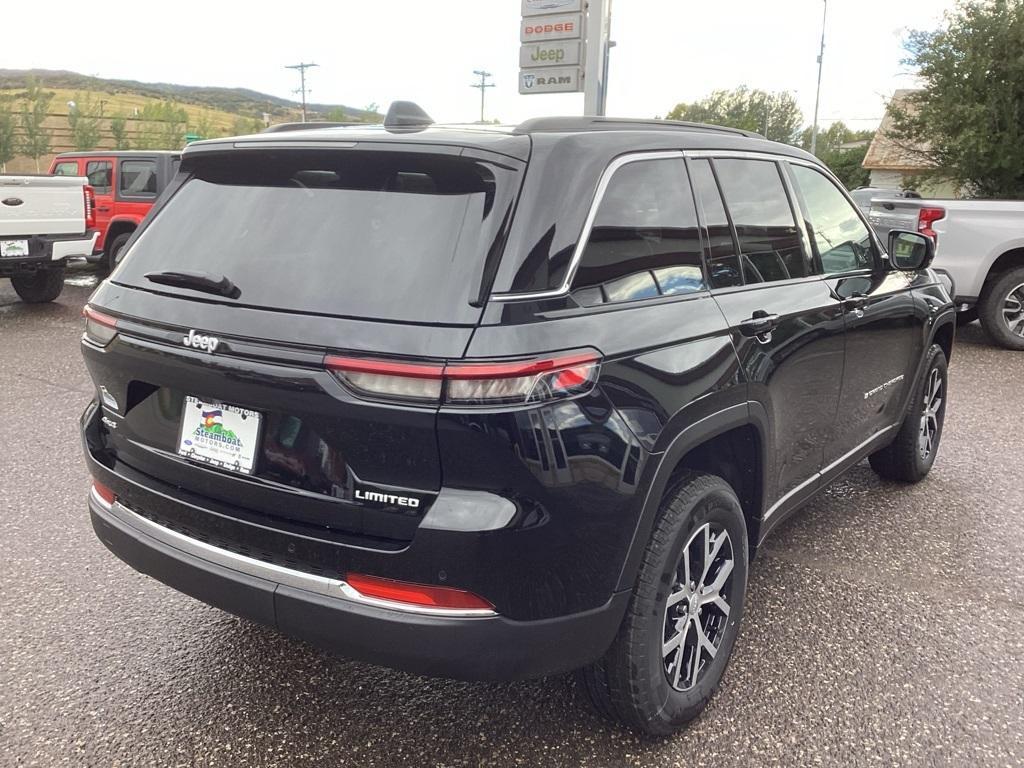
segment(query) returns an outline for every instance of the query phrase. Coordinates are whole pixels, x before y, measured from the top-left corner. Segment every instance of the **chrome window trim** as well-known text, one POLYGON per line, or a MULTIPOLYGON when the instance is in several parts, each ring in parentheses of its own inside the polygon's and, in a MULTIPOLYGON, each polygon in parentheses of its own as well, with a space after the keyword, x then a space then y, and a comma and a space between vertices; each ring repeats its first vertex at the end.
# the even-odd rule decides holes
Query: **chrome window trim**
POLYGON ((440 617, 468 618, 497 616, 496 612, 489 609, 459 609, 412 605, 384 599, 364 596, 343 580, 329 578, 296 570, 242 555, 209 544, 177 532, 153 522, 115 501, 111 504, 100 497, 94 486, 90 493, 91 503, 120 522, 164 545, 205 561, 278 584, 284 585, 341 600, 411 614, 440 617))
POLYGON ((490 300, 498 303, 556 298, 568 295, 592 229, 599 206, 614 174, 625 165, 637 162, 662 160, 683 159, 685 153, 681 150, 661 150, 648 152, 636 152, 619 156, 611 161, 602 173, 580 235, 572 255, 564 280, 559 287, 542 291, 523 293, 491 293, 490 300))

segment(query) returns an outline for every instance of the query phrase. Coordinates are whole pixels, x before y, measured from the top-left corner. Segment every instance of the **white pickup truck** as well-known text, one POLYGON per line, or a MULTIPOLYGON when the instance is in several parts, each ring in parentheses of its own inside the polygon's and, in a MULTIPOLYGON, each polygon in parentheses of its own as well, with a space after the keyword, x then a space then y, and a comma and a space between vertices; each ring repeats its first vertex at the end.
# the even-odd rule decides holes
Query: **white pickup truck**
POLYGON ((16 292, 23 301, 33 303, 54 301, 62 290, 66 263, 70 257, 91 255, 99 233, 95 228, 95 205, 93 191, 85 177, 30 175, 0 175, 0 278, 9 277, 16 292))
POLYGON ((976 200, 947 200, 876 198, 871 201, 869 221, 883 242, 887 242, 888 232, 893 229, 920 231, 936 239, 936 253, 933 268, 948 275, 952 281, 961 324, 979 319, 991 338, 999 345, 1010 349, 1024 350, 1024 201, 976 200))

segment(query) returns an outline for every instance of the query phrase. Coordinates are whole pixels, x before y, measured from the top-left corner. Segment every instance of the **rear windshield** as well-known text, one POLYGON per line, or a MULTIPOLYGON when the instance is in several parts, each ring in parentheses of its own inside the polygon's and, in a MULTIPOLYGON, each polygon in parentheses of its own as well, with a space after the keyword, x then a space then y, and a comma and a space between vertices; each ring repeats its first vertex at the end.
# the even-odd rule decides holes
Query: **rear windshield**
POLYGON ((288 311, 428 323, 472 323, 480 313, 470 305, 477 300, 489 252, 494 259, 500 229, 514 193, 515 172, 498 165, 452 155, 340 149, 331 151, 238 152, 197 160, 189 178, 144 231, 113 277, 114 282, 192 298, 288 311), (231 297, 216 295, 148 280, 145 274, 164 271, 202 272, 216 279, 226 278, 238 289, 231 297))

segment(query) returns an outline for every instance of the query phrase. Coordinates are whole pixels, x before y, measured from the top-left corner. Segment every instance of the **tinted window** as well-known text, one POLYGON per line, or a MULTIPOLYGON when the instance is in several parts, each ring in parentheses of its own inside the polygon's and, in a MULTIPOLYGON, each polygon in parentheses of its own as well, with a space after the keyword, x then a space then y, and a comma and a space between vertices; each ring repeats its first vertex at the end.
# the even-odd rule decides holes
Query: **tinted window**
POLYGON ((746 283, 766 282, 805 277, 815 273, 803 249, 800 234, 777 165, 769 161, 733 159, 715 160, 716 172, 737 234, 746 283))
POLYGON ((694 190, 701 205, 708 234, 709 246, 709 277, 711 285, 716 288, 727 287, 742 284, 742 275, 731 231, 719 188, 708 160, 694 160, 690 164, 694 190))
MULTIPOLYGON (((229 278, 241 292, 231 303, 292 311, 418 322, 473 322, 478 312, 469 304, 479 296, 485 256, 495 241, 515 189, 515 172, 479 161, 447 155, 343 150, 325 152, 298 150, 262 153, 250 152, 196 159, 190 168, 193 178, 185 183, 146 229, 111 279, 119 283, 154 289, 145 272, 170 270, 215 273, 229 278)), ((159 291, 210 300, 210 296, 185 288, 160 285, 159 291)))
POLYGON ((53 175, 72 176, 76 176, 79 174, 77 161, 62 161, 64 162, 57 163, 54 169, 53 175))
POLYGON ((86 175, 89 180, 89 185, 93 187, 96 194, 101 194, 106 195, 111 193, 112 184, 111 180, 113 167, 111 161, 89 161, 86 165, 86 175))
POLYGON ((801 194, 808 218, 808 228, 812 235, 812 247, 816 250, 826 274, 868 269, 873 266, 873 246, 869 231, 845 197, 830 179, 818 171, 805 166, 791 165, 792 171, 801 194))
POLYGON ((705 284, 701 264, 701 245, 694 202, 682 159, 641 161, 626 164, 615 172, 603 195, 573 283, 573 297, 584 306, 681 294, 704 290, 705 284))
POLYGON ((120 163, 119 191, 123 195, 135 197, 155 197, 157 192, 156 169, 156 162, 152 160, 125 160, 120 163))

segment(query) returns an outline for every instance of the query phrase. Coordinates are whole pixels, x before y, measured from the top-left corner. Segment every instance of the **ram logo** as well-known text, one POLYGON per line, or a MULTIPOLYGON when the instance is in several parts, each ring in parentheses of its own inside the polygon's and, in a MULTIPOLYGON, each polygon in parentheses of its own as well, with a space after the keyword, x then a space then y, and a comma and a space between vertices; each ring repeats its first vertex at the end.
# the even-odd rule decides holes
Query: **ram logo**
POLYGON ((355 489, 355 500, 374 502, 394 506, 400 506, 412 508, 418 508, 420 505, 420 499, 414 497, 391 494, 374 491, 367 491, 355 489))

